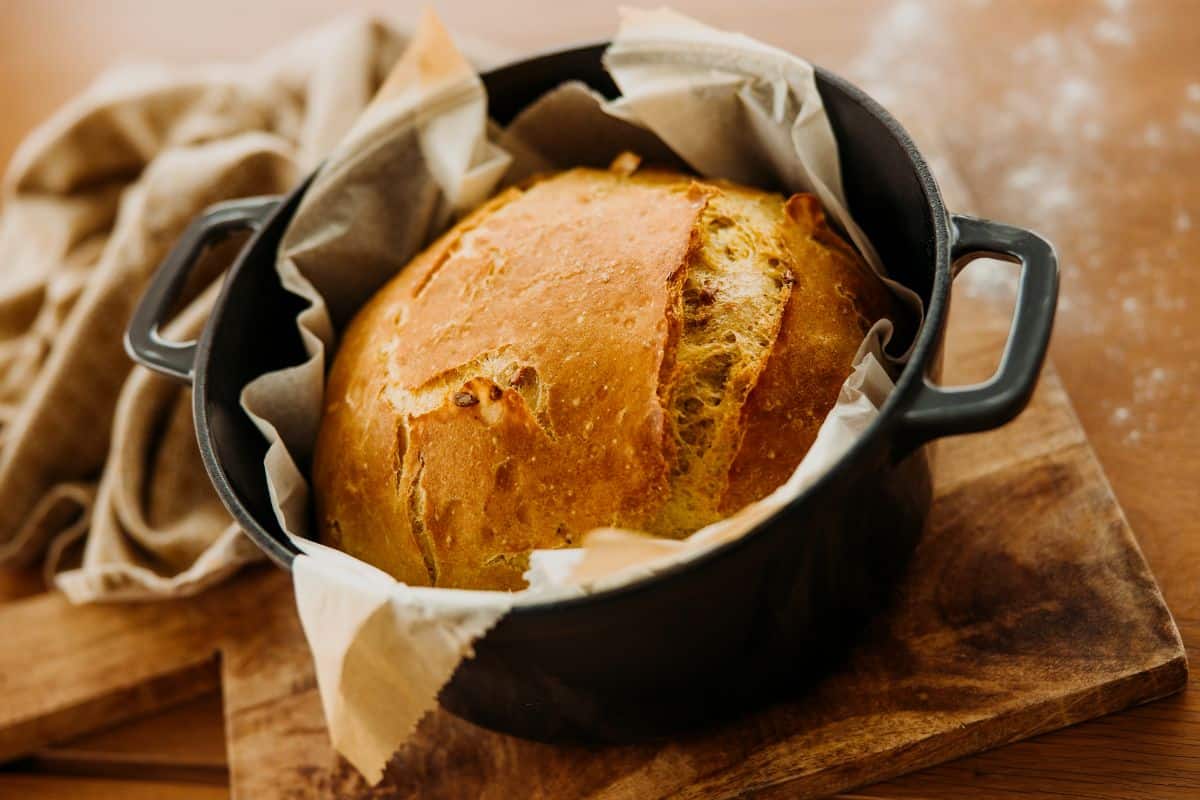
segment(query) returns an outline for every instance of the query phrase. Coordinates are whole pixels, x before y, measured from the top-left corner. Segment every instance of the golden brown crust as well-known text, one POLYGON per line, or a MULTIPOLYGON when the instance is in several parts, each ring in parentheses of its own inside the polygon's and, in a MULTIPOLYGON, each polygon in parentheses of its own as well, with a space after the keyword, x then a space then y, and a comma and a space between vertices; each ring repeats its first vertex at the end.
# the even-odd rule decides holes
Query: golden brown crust
POLYGON ((315 458, 314 482, 322 537, 410 582, 465 586, 519 586, 524 555, 530 548, 562 546, 596 524, 640 523, 660 504, 668 479, 658 375, 673 332, 665 310, 677 303, 682 265, 702 199, 677 186, 665 190, 636 180, 617 182, 605 174, 578 169, 540 183, 476 220, 467 234, 446 236, 383 289, 352 324, 335 362, 315 458), (395 470, 397 431, 405 431, 406 444, 399 474, 395 470), (614 236, 614 219, 640 220, 614 236), (415 539, 427 557, 413 553, 415 539))
POLYGON ((788 478, 812 444, 825 417, 834 404, 861 341, 876 320, 895 317, 901 311, 893 295, 849 246, 829 228, 818 203, 811 195, 795 195, 785 204, 789 222, 781 228, 788 250, 800 267, 788 299, 779 333, 761 375, 742 408, 743 432, 738 452, 730 468, 728 485, 721 501, 721 511, 727 514, 770 493, 788 478))
POLYGON ((437 241, 371 299, 349 327, 331 372, 312 473, 321 539, 414 584, 519 589, 530 549, 568 546, 594 526, 615 525, 680 537, 718 516, 726 505, 763 496, 794 468, 808 445, 795 449, 833 403, 864 330, 858 315, 885 314, 889 295, 849 249, 828 230, 813 203, 663 172, 623 174, 578 168, 497 197, 437 241), (760 464, 772 424, 785 429, 774 463, 760 464))

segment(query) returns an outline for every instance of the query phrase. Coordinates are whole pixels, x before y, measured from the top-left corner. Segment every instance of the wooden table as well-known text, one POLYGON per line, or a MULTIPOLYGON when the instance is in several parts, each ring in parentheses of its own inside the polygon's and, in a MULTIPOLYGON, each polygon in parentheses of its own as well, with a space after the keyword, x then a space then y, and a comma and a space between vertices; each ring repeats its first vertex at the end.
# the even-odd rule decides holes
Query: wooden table
MULTIPOLYGON (((1039 230, 1057 243, 1063 266, 1062 300, 1052 355, 1193 653, 1200 652, 1200 500, 1200 424, 1192 416, 1200 386, 1200 124, 1200 1, 1116 2, 985 0, 725 3, 680 1, 674 5, 718 26, 737 28, 834 69, 861 83, 919 131, 933 131, 981 214, 1039 230)), ((109 63, 134 60, 243 60, 335 14, 332 4, 311 0, 248 3, 241 0, 143 2, 8 0, 0 6, 0 161, 6 161, 22 135, 109 63)), ((1195 797, 1200 783, 1200 693, 1191 693, 864 790, 861 798, 1050 795, 1065 797, 1195 797)), ((172 712, 70 744, 0 774, 0 797, 224 797, 220 706, 216 694, 172 712)), ((550 4, 513 0, 503 3, 441 2, 439 7, 451 29, 522 52, 605 36, 612 32, 616 13, 606 4, 550 4)), ((27 575, 0 574, 0 597, 37 590, 27 575)), ((413 19, 417 2, 355 2, 359 6, 413 19)), ((1004 296, 1003 281, 970 280, 963 290, 1004 296)))

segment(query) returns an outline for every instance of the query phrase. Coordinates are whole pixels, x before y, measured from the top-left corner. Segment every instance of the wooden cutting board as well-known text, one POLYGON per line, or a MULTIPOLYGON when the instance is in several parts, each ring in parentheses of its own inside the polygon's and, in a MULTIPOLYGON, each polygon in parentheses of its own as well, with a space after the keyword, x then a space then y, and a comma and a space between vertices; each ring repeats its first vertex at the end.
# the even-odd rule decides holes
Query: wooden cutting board
MULTIPOLYGON (((0 759, 8 759, 108 724, 175 704, 220 685, 224 702, 230 778, 237 798, 294 797, 811 797, 845 790, 1162 697, 1183 688, 1188 668, 1178 632, 1051 365, 1025 415, 1002 430, 942 442, 937 453, 937 498, 930 526, 894 607, 878 619, 845 668, 799 699, 721 726, 653 744, 602 748, 544 745, 486 732, 440 711, 424 721, 415 740, 396 755, 383 784, 372 791, 330 750, 305 642, 299 628, 287 574, 269 567, 258 568, 195 599, 157 604, 71 607, 58 595, 44 594, 0 606, 0 759)), ((948 336, 946 383, 976 381, 992 371, 1007 319, 970 298, 957 302, 948 336)))

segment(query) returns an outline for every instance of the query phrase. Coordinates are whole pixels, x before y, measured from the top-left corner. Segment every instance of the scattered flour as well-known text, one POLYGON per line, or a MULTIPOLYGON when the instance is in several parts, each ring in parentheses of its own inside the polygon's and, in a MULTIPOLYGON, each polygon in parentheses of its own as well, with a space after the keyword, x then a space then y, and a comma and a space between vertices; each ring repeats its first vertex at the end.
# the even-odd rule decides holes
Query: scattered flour
MULTIPOLYGON (((1105 142, 1107 131, 1101 120, 1107 107, 1119 99, 1106 97, 1105 86, 1097 77, 1107 58, 1106 45, 1135 43, 1135 18, 1126 2, 1073 14, 1065 27, 1040 32, 1008 54, 1009 64, 1002 55, 988 70, 1013 75, 1006 90, 988 100, 981 110, 989 120, 989 136, 999 140, 1021 135, 1033 126, 1046 131, 1066 148, 1081 140, 1098 145, 1105 142), (1047 76, 1045 80, 1028 80, 1029 75, 1047 76)), ((946 76, 935 65, 970 57, 970 50, 946 29, 944 6, 932 0, 896 0, 885 10, 866 36, 860 55, 848 66, 848 74, 904 121, 908 116, 919 121, 929 101, 946 95, 946 76)), ((1074 181, 1079 158, 1056 158, 1054 153, 1042 153, 1023 163, 1010 163, 1011 151, 988 146, 986 142, 956 143, 951 130, 943 134, 970 155, 969 170, 974 175, 998 175, 1005 188, 1019 195, 1031 218, 1044 220, 1039 227, 1052 233, 1068 215, 1082 227, 1088 224, 1086 205, 1074 181)), ((1165 134, 1152 128, 1145 133, 1146 144, 1159 147, 1165 134)), ((974 3, 964 13, 977 13, 974 3)))
POLYGON ((1033 189, 1039 186, 1043 179, 1043 172, 1041 168, 1032 164, 1028 164, 1014 170, 1009 175, 1006 182, 1009 188, 1016 190, 1024 190, 1033 189))
POLYGON ((1015 264, 994 259, 983 258, 975 260, 965 267, 955 281, 955 291, 961 291, 968 297, 994 298, 1015 296, 1019 281, 1019 271, 1015 264))
POLYGON ((1188 296, 1182 293, 1171 292, 1162 282, 1154 283, 1153 296, 1153 302, 1154 308, 1157 313, 1174 311, 1179 312, 1187 311, 1189 304, 1188 296))
POLYGON ((1160 425, 1156 410, 1165 393, 1173 387, 1173 376, 1168 370, 1158 367, 1139 374, 1134 378, 1130 403, 1116 406, 1109 415, 1110 423, 1117 427, 1125 429, 1124 438, 1127 442, 1135 443, 1145 435, 1158 432, 1160 425))
POLYGON ((1098 98, 1098 89, 1084 78, 1074 75, 1063 80, 1059 87, 1058 98, 1060 103, 1073 107, 1080 107, 1094 103, 1098 98))
POLYGON ((1088 120, 1081 126, 1081 131, 1087 140, 1094 142, 1104 138, 1105 132, 1104 126, 1096 120, 1088 120))
POLYGON ((1036 60, 1046 60, 1054 58, 1059 48, 1058 40, 1054 33, 1044 32, 1037 35, 1026 44, 1019 47, 1012 54, 1013 60, 1020 65, 1028 64, 1036 60))
POLYGON ((1036 218, 1043 219, 1076 207, 1076 192, 1069 180, 1069 176, 1058 157, 1039 155, 1011 170, 1004 179, 1006 188, 1021 198, 1036 218))
MULTIPOLYGON (((859 56, 846 68, 849 76, 906 122, 926 151, 948 150, 970 176, 994 183, 987 209, 1008 214, 1059 241, 1065 285, 1070 286, 1072 271, 1104 271, 1106 279, 1089 283, 1093 291, 1071 293, 1060 298, 1061 319, 1097 342, 1096 355, 1128 378, 1125 393, 1095 401, 1104 417, 1127 443, 1141 442, 1178 424, 1159 417, 1168 397, 1200 397, 1200 365, 1145 368, 1133 358, 1152 342, 1161 347, 1185 346, 1190 335, 1188 298, 1153 279, 1161 270, 1181 267, 1183 235, 1192 235, 1194 212, 1178 204, 1161 218, 1159 230, 1139 247, 1130 241, 1121 248, 1122 263, 1114 262, 1113 231, 1105 228, 1100 211, 1122 195, 1121 172, 1111 167, 1114 155, 1133 159, 1150 173, 1169 172, 1169 158, 1189 133, 1200 135, 1200 79, 1184 85, 1177 105, 1146 116, 1130 136, 1114 136, 1118 128, 1104 125, 1109 114, 1123 115, 1130 102, 1112 76, 1137 45, 1145 16, 1128 0, 1108 0, 1095 4, 1065 4, 1064 24, 1043 30, 1009 52, 988 52, 982 64, 969 44, 959 40, 945 23, 946 5, 938 0, 894 0, 867 34, 859 56), (975 98, 987 125, 974 127, 974 140, 957 138, 954 126, 936 131, 925 144, 930 106, 939 103, 952 115, 975 98), (984 100, 960 91, 937 65, 958 64, 984 79, 990 93, 984 100), (1031 131, 1042 131, 1036 146, 1023 151, 996 144, 1028 137, 1031 131)), ((981 258, 968 266, 956 280, 954 291, 988 299, 1013 297, 1020 271, 1010 263, 981 258)), ((954 179, 942 181, 948 202, 957 210, 968 193, 954 179)), ((955 14, 998 13, 1000 4, 981 12, 984 0, 954 7, 955 14)), ((931 164, 936 175, 942 171, 939 153, 931 164)))
POLYGON ((936 34, 940 24, 935 14, 920 0, 901 0, 892 5, 881 17, 869 33, 864 47, 859 56, 851 65, 849 71, 877 100, 887 107, 894 107, 906 99, 919 98, 923 88, 936 84, 940 73, 932 66, 933 59, 913 58, 913 47, 930 34, 936 34))
POLYGON ((1160 399, 1165 389, 1169 386, 1170 376, 1167 370, 1161 367, 1156 367, 1149 371, 1138 375, 1134 378, 1133 393, 1134 405, 1144 408, 1151 406, 1160 399))
POLYGON ((895 35, 910 37, 921 32, 926 26, 930 18, 930 13, 926 5, 918 0, 904 0, 892 7, 889 22, 895 35))
POLYGON ((1179 126, 1185 130, 1193 133, 1200 134, 1200 112, 1185 110, 1179 115, 1179 126))
POLYGON ((1131 46, 1134 40, 1131 32, 1128 27, 1110 19, 1103 19, 1096 23, 1093 29, 1093 35, 1099 42, 1120 46, 1131 46))

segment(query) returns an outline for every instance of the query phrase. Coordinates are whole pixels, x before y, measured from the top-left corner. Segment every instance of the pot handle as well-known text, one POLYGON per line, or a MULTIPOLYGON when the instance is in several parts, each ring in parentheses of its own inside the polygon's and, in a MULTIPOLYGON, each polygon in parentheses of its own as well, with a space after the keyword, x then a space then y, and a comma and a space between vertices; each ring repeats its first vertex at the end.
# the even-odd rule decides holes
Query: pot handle
POLYGON ((1014 314, 1006 346, 996 373, 985 382, 968 386, 945 388, 932 385, 927 378, 918 387, 913 401, 902 417, 902 423, 916 445, 943 436, 982 431, 1000 426, 1017 416, 1027 404, 1034 390, 1049 342, 1058 296, 1058 260, 1052 245, 1033 232, 1004 224, 963 215, 953 215, 951 221, 955 237, 951 252, 955 273, 975 258, 991 257, 1019 264, 1021 269, 1014 314))
POLYGON ((192 221, 167 257, 158 268, 132 315, 125 337, 125 351, 138 363, 160 373, 190 384, 193 377, 196 342, 171 342, 160 337, 159 329, 183 287, 190 270, 209 247, 234 232, 245 230, 258 231, 282 201, 280 197, 271 196, 239 199, 213 205, 192 221))

